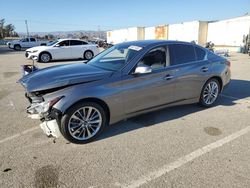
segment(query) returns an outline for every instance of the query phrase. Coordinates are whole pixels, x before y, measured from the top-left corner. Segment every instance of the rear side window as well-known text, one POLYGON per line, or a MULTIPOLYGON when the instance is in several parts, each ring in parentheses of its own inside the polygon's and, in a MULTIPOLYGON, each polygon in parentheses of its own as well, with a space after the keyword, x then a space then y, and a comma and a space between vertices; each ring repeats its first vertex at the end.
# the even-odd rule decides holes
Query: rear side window
POLYGON ((83 45, 83 42, 81 41, 75 40, 71 40, 70 43, 71 46, 79 45, 83 45))
POLYGON ((195 50, 198 62, 199 61, 204 60, 206 53, 204 50, 198 47, 195 47, 195 50))
POLYGON ((196 61, 196 58, 194 48, 192 45, 180 44, 171 44, 170 46, 169 44, 169 48, 171 63, 171 65, 175 65, 188 63, 194 61, 196 61))

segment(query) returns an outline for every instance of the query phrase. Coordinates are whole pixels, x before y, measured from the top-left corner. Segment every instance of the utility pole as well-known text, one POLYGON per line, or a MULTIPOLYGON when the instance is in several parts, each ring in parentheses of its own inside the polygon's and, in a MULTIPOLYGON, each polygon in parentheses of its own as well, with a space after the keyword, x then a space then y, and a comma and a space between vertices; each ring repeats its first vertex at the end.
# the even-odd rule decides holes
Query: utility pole
POLYGON ((98 25, 98 37, 100 40, 100 25, 98 25))
POLYGON ((25 21, 27 33, 27 37, 29 37, 28 24, 26 19, 25 21))

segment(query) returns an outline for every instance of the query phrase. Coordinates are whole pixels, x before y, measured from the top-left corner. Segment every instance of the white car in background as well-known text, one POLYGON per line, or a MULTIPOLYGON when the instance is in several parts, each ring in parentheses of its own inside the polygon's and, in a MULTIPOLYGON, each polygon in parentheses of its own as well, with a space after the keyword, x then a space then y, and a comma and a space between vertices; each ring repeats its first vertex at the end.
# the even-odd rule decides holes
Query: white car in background
POLYGON ((39 46, 27 49, 25 54, 26 58, 36 60, 36 61, 46 63, 52 60, 75 59, 84 59, 89 60, 91 59, 99 53, 99 50, 96 44, 90 44, 84 41, 76 39, 60 39, 50 43, 46 46, 39 46))
POLYGON ((11 49, 13 49, 19 51, 24 48, 29 48, 37 46, 43 46, 47 45, 48 41, 42 41, 35 39, 37 38, 31 37, 26 37, 28 38, 19 39, 21 40, 16 40, 6 43, 7 46, 11 49))

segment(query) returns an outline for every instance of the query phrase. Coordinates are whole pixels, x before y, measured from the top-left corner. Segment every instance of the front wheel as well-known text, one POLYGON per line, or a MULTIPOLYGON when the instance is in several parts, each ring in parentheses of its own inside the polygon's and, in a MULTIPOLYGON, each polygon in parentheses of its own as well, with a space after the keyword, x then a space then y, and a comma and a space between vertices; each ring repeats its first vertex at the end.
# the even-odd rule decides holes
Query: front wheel
POLYGON ((49 62, 51 59, 51 57, 49 53, 44 52, 43 54, 42 52, 39 58, 39 61, 45 63, 49 62))
POLYGON ((203 87, 200 98, 199 104, 202 106, 207 107, 211 107, 216 101, 219 95, 220 91, 220 85, 217 79, 211 79, 206 82, 206 83, 203 87))
POLYGON ((63 136, 69 141, 74 143, 81 144, 87 143, 91 141, 97 137, 102 131, 107 124, 107 117, 105 112, 102 106, 96 103, 92 102, 80 102, 70 107, 62 118, 60 129, 62 133, 63 136))
POLYGON ((19 51, 21 50, 21 46, 19 45, 14 45, 14 50, 19 51))

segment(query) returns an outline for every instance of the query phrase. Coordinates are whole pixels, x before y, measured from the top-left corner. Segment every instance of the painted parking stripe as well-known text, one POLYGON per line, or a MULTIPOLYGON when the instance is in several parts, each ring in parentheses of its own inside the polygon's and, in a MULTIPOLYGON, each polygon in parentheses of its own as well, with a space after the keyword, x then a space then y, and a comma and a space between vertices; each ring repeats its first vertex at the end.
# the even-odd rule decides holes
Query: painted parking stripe
POLYGON ((250 126, 249 126, 245 128, 228 136, 221 139, 217 141, 203 147, 196 150, 191 153, 184 156, 169 164, 164 165, 163 167, 144 176, 127 184, 121 185, 121 187, 128 188, 135 188, 143 185, 144 184, 160 177, 167 173, 168 173, 180 167, 181 167, 187 163, 201 156, 230 142, 250 132, 250 126))
POLYGON ((35 130, 39 129, 38 125, 37 127, 34 127, 26 130, 22 132, 11 136, 3 139, 1 141, 0 139, 0 144, 1 144, 14 139, 20 137, 22 135, 24 135, 35 130))

